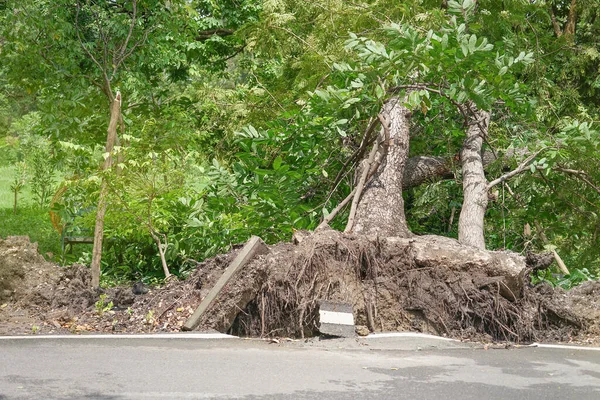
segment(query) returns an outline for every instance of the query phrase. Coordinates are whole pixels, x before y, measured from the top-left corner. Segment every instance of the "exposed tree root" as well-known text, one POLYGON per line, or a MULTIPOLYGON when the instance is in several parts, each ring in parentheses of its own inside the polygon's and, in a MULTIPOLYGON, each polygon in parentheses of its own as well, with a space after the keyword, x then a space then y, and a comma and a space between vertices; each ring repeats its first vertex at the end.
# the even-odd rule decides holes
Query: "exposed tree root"
MULTIPOLYGON (((307 237, 297 246, 288 245, 249 266, 250 270, 262 270, 258 294, 238 316, 229 332, 244 336, 280 336, 303 337, 318 334, 317 319, 317 306, 319 299, 352 303, 357 325, 366 325, 370 331, 391 330, 412 330, 459 338, 498 340, 521 343, 553 338, 569 339, 583 328, 581 319, 558 307, 554 297, 539 293, 539 289, 525 286, 511 296, 504 288, 503 276, 493 276, 496 270, 487 268, 484 262, 466 261, 463 269, 445 263, 443 259, 436 265, 424 265, 414 248, 410 246, 391 245, 388 239, 345 234, 331 230, 324 230, 307 237)), ((213 316, 206 321, 206 327, 213 323, 220 312, 217 306, 213 316)), ((248 284, 248 273, 238 279, 248 284)))

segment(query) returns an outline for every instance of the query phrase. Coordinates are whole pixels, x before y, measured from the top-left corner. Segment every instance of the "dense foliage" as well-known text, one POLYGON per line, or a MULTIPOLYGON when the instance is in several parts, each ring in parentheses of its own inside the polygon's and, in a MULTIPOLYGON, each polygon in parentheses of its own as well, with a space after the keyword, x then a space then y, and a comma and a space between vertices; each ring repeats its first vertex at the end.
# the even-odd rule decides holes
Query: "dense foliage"
MULTIPOLYGON (((162 270, 151 231, 159 234, 166 245, 165 255, 173 273, 183 275, 199 261, 257 234, 269 242, 288 240, 295 229, 312 229, 347 195, 355 183, 356 152, 386 98, 412 90, 407 101, 413 113, 410 154, 456 158, 465 137, 465 120, 456 104, 472 104, 492 111, 492 123, 484 151, 511 155, 487 166, 490 181, 539 151, 527 171, 497 186, 486 215, 486 241, 489 249, 507 248, 518 252, 556 250, 572 271, 572 282, 596 278, 600 271, 600 173, 598 124, 600 100, 600 5, 596 0, 496 1, 492 0, 314 1, 263 0, 79 1, 9 0, 0 2, 0 166, 12 176, 2 188, 6 218, 44 217, 52 209, 57 230, 87 236, 92 228, 101 178, 110 183, 103 271, 106 279, 161 278, 162 270), (110 102, 118 89, 123 95, 123 127, 114 156, 120 162, 115 170, 100 172, 110 102), (13 217, 13 192, 18 193, 17 216, 13 217)), ((455 236, 463 188, 457 165, 452 179, 438 177, 405 192, 408 223, 414 232, 455 236)), ((83 246, 72 254, 63 254, 64 262, 89 261, 89 250, 83 246)), ((552 270, 537 277, 567 286, 570 278, 555 278, 552 270)), ((336 229, 344 227, 344 212, 331 223, 336 229)))

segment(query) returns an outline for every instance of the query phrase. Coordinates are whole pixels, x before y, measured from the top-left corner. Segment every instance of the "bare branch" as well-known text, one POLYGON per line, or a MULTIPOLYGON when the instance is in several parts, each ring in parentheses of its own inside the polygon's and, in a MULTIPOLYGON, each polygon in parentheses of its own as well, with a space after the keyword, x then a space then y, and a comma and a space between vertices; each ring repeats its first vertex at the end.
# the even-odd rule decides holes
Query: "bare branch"
POLYGON ((200 41, 204 41, 209 39, 213 36, 215 35, 217 36, 224 37, 233 35, 235 31, 233 29, 219 28, 214 28, 216 29, 212 29, 199 32, 197 36, 196 35, 196 40, 200 41))
POLYGON ((113 58, 113 70, 111 74, 111 79, 115 76, 120 66, 133 52, 139 45, 145 41, 147 37, 148 31, 145 32, 143 37, 141 41, 136 42, 128 52, 127 49, 129 43, 135 26, 137 13, 137 0, 133 0, 132 3, 133 10, 132 13, 132 17, 129 28, 128 34, 120 49, 115 51, 113 58))
POLYGON ((349 157, 340 170, 335 178, 333 187, 335 188, 339 183, 342 179, 349 165, 353 164, 359 160, 362 159, 369 145, 371 145, 376 136, 372 135, 379 120, 371 119, 366 130, 360 145, 358 149, 349 157))
POLYGON ((131 48, 123 57, 120 61, 119 65, 123 62, 139 47, 143 45, 146 41, 149 34, 154 29, 147 29, 143 34, 143 35, 142 39, 136 42, 131 48))
POLYGON ((550 148, 548 147, 544 147, 534 153, 528 157, 515 169, 488 183, 487 190, 491 189, 493 187, 498 184, 503 182, 523 172, 524 172, 531 162, 542 152, 550 148))
POLYGON ((565 173, 573 175, 584 182, 588 185, 599 194, 600 194, 600 187, 591 182, 589 175, 584 171, 569 169, 564 168, 560 167, 555 167, 557 168, 553 168, 554 170, 565 173))
MULTIPOLYGON (((357 192, 358 185, 350 193, 328 216, 323 219, 323 220, 315 230, 321 229, 328 225, 329 222, 347 205, 350 200, 354 198, 357 192)), ((365 181, 369 181, 371 178, 377 171, 379 167, 381 160, 377 160, 377 161, 364 168, 369 171, 365 181)), ((377 142, 374 146, 378 146, 377 142)))
POLYGON ((79 42, 81 47, 86 53, 91 60, 97 65, 101 72, 104 79, 104 84, 102 90, 106 95, 109 99, 111 103, 114 99, 110 83, 110 80, 107 75, 106 70, 98 61, 94 56, 85 46, 83 41, 81 37, 79 25, 79 15, 81 6, 79 0, 76 6, 75 25, 75 29, 77 36, 79 42))
POLYGON ((128 34, 124 42, 119 51, 119 57, 116 61, 120 63, 119 61, 122 60, 127 48, 129 42, 131 38, 136 21, 137 11, 137 0, 132 0, 132 15, 131 22, 129 28, 128 34))
POLYGON ((77 2, 75 20, 75 28, 76 32, 80 45, 90 58, 101 70, 103 69, 101 65, 96 59, 92 53, 86 48, 81 37, 80 33, 79 22, 80 4, 81 3, 77 2))
MULTIPOLYGON (((373 163, 379 147, 378 145, 378 141, 375 141, 367 162, 362 173, 354 194, 349 217, 346 225, 345 232, 351 231, 353 227, 357 208, 365 185, 369 174, 372 168, 373 163)), ((385 130, 389 130, 388 126, 384 125, 383 128, 385 130)), ((381 113, 380 118, 381 120, 381 113)))
POLYGON ((315 230, 317 230, 322 229, 328 225, 331 220, 343 209, 354 196, 356 192, 356 188, 354 188, 346 198, 341 202, 338 205, 335 209, 330 212, 330 214, 325 217, 315 230))

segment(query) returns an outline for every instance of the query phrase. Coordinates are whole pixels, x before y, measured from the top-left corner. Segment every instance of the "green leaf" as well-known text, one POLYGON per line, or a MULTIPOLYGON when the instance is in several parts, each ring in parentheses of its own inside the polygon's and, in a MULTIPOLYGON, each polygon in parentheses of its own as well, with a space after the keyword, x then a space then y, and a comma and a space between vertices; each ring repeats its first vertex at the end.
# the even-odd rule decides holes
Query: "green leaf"
POLYGON ((471 53, 474 53, 476 50, 476 46, 477 38, 474 34, 470 36, 468 44, 468 48, 471 53))

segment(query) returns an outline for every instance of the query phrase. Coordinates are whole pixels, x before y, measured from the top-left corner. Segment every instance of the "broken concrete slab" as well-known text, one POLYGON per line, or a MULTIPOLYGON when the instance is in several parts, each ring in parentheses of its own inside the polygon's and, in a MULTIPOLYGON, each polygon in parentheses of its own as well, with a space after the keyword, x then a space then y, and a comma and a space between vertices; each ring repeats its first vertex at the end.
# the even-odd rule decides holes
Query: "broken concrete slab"
POLYGON ((332 336, 343 337, 354 337, 356 336, 352 306, 351 304, 321 300, 319 303, 319 331, 324 334, 332 336))
MULTIPOLYGON (((200 324, 200 319, 218 297, 223 289, 236 274, 256 256, 268 253, 269 249, 259 236, 252 236, 233 261, 227 268, 224 273, 198 307, 194 313, 186 322, 182 327, 182 330, 187 331, 193 330, 200 324)), ((231 314, 235 318, 237 311, 231 314)), ((233 321, 231 319, 229 326, 233 321)))

